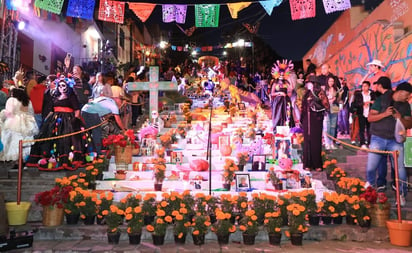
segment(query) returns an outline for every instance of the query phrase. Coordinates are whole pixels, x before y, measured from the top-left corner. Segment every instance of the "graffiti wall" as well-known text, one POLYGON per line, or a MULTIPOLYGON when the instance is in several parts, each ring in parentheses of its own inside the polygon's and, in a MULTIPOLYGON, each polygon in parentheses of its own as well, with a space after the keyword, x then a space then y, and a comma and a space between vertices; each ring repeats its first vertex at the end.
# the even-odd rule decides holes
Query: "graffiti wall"
POLYGON ((412 19, 407 18, 407 13, 412 5, 412 0, 386 0, 374 11, 366 16, 358 23, 354 24, 353 22, 355 15, 365 14, 360 12, 356 13, 353 9, 345 12, 319 40, 305 56, 304 59, 309 58, 319 66, 324 63, 328 63, 331 68, 331 72, 341 77, 345 77, 352 87, 358 84, 368 70, 366 64, 374 59, 382 61, 385 67, 383 69, 391 78, 394 87, 404 81, 412 82, 411 78, 412 74, 412 32, 404 32, 409 30, 412 25, 412 19))
POLYGON ((412 33, 404 35, 399 38, 395 37, 395 27, 382 20, 373 24, 362 33, 351 43, 334 56, 328 60, 332 72, 339 76, 343 76, 347 78, 348 82, 353 85, 358 84, 368 70, 366 64, 374 59, 380 59, 385 67, 382 69, 389 74, 394 86, 404 81, 410 81, 412 73, 412 33))

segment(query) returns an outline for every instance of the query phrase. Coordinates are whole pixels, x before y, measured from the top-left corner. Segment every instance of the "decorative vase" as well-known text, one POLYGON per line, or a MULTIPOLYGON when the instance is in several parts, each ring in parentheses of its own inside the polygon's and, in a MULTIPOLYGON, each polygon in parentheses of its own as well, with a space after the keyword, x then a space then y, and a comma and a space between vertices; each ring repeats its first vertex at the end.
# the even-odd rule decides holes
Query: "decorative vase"
POLYGON ((385 227, 386 225, 386 221, 389 220, 390 212, 390 206, 388 205, 385 206, 381 209, 380 210, 379 205, 375 204, 374 204, 370 210, 371 221, 371 225, 373 226, 380 227, 385 227))
POLYGON ((278 182, 280 183, 273 184, 273 185, 276 191, 277 190, 283 190, 283 182, 278 182))
POLYGON ((137 234, 128 234, 129 240, 129 244, 136 245, 140 244, 141 240, 141 233, 137 234))
POLYGON ((314 226, 319 226, 320 218, 320 216, 316 215, 309 215, 309 225, 314 226))
POLYGON ((158 235, 152 234, 152 236, 153 244, 157 246, 165 244, 164 243, 164 241, 165 235, 158 235))
POLYGON ((226 234, 228 235, 217 235, 219 245, 227 245, 229 242, 229 238, 230 234, 226 234))
POLYGON ((388 220, 386 223, 389 233, 390 242, 392 245, 409 247, 411 245, 412 241, 412 221, 403 220, 400 222, 397 220, 388 220))
POLYGON ((339 215, 338 217, 334 217, 333 220, 333 224, 340 224, 338 225, 342 224, 343 220, 343 217, 339 215))
POLYGON ((269 235, 268 233, 269 240, 269 244, 272 245, 280 245, 281 241, 282 234, 280 233, 270 233, 269 235))
POLYGON ((356 225, 355 218, 350 215, 347 215, 346 218, 346 224, 349 225, 356 225))
POLYGON ((119 244, 120 234, 122 233, 118 232, 114 232, 116 233, 107 233, 108 241, 109 244, 119 244))
POLYGON ((78 221, 79 221, 80 215, 79 213, 75 214, 65 214, 66 222, 69 225, 77 225, 78 221))
POLYGON ((243 233, 243 243, 246 245, 254 245, 255 243, 255 239, 256 235, 252 235, 243 233))
POLYGON ((95 221, 96 215, 87 215, 89 216, 85 216, 84 223, 84 225, 93 225, 95 221))
POLYGON ((231 184, 229 183, 223 183, 223 188, 228 191, 230 191, 231 187, 231 184))
POLYGON ((369 229, 371 225, 371 220, 369 220, 371 219, 367 220, 361 223, 358 223, 361 229, 361 232, 366 233, 369 229))
POLYGON ((244 166, 246 165, 240 164, 236 166, 238 166, 238 171, 243 171, 244 170, 244 166))
POLYGON ((145 226, 153 223, 155 218, 155 216, 152 216, 144 215, 143 220, 144 218, 144 224, 145 226))
POLYGON ((154 190, 157 191, 162 191, 162 183, 155 183, 154 186, 154 190))
POLYGON ((332 217, 330 216, 322 216, 321 219, 322 217, 322 221, 324 225, 330 225, 332 222, 332 217))
POLYGON ((180 238, 179 239, 178 235, 174 235, 174 242, 177 244, 185 244, 186 238, 186 234, 182 234, 184 235, 180 238))
POLYGON ((64 209, 53 206, 43 206, 43 210, 42 217, 43 217, 42 222, 44 226, 57 226, 62 225, 64 217, 64 209))
POLYGON ((291 241, 292 245, 298 246, 302 246, 303 238, 303 234, 301 233, 291 233, 291 241))
POLYGON ((198 245, 199 246, 204 244, 205 242, 205 234, 194 235, 192 234, 193 241, 194 245, 198 245))

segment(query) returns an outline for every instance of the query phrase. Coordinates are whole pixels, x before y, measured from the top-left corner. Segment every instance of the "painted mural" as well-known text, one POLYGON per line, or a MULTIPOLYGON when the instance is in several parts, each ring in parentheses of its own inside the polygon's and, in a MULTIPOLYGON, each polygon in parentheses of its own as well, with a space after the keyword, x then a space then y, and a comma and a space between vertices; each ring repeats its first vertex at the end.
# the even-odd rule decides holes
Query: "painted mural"
MULTIPOLYGON (((382 61, 385 66, 383 70, 389 75, 393 83, 393 87, 404 81, 411 81, 412 73, 412 33, 403 34, 403 27, 397 28, 385 21, 376 21, 359 34, 354 40, 332 57, 319 54, 320 51, 327 52, 328 43, 321 43, 316 46, 320 47, 324 50, 315 50, 313 58, 330 58, 325 62, 330 65, 332 73, 334 73, 338 76, 346 78, 352 87, 358 85, 363 76, 368 72, 366 64, 374 59, 378 59, 382 61)), ((339 36, 333 36, 329 35, 328 38, 333 37, 338 40, 339 36)))

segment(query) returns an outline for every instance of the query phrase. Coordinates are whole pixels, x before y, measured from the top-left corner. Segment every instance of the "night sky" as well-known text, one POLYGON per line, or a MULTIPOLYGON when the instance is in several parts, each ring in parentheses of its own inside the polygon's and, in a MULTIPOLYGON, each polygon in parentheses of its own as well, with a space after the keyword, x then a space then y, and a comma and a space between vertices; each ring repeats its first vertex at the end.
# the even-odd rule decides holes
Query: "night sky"
MULTIPOLYGON (((301 60, 304 55, 332 24, 340 16, 341 12, 337 12, 329 14, 325 13, 322 0, 316 0, 316 17, 307 19, 293 21, 291 17, 289 1, 285 0, 280 6, 274 8, 271 16, 269 16, 260 4, 256 1, 247 8, 239 12, 238 19, 232 19, 226 5, 221 5, 220 10, 219 28, 198 28, 192 37, 187 37, 183 36, 183 40, 181 39, 176 40, 175 36, 170 37, 171 44, 181 45, 191 41, 195 41, 197 46, 222 44, 227 42, 223 35, 234 32, 234 29, 240 29, 242 23, 256 24, 260 20, 260 26, 257 35, 270 45, 274 51, 281 56, 293 60, 301 60)), ((158 5, 146 23, 158 23, 162 29, 177 31, 177 27, 175 23, 171 23, 167 24, 162 22, 161 14, 162 8, 158 5)), ((189 6, 187 12, 186 23, 181 25, 185 29, 194 26, 194 6, 189 6)), ((235 35, 234 41, 241 37, 247 37, 251 35, 246 33, 244 28, 243 33, 235 35)), ((192 2, 175 0, 174 3, 194 3, 192 2)), ((208 4, 214 1, 207 1, 208 4)))

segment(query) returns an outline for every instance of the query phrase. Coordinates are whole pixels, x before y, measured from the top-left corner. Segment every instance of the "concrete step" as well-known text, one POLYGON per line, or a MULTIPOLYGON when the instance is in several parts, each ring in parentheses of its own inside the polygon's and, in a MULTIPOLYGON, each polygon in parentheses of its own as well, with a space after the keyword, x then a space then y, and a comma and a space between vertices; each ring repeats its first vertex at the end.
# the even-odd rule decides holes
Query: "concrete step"
MULTIPOLYGON (((386 228, 371 227, 367 233, 361 231, 360 227, 351 225, 341 224, 343 225, 328 225, 312 226, 307 233, 304 234, 304 240, 314 240, 318 241, 331 240, 364 241, 388 241, 388 234, 386 228)), ((39 223, 35 223, 25 226, 31 226, 34 231, 34 241, 49 240, 60 240, 64 241, 81 240, 95 240, 107 243, 107 235, 106 226, 98 225, 91 225, 87 226, 82 224, 74 225, 65 225, 54 227, 44 227, 39 223)), ((267 242, 268 238, 267 233, 262 226, 256 238, 256 242, 267 242)), ((230 235, 230 240, 241 242, 242 240, 242 232, 238 230, 234 233, 230 235)), ((165 242, 173 242, 173 230, 172 226, 169 226, 166 233, 165 242)), ((151 234, 144 229, 143 228, 141 240, 147 242, 152 242, 151 234)), ((126 241, 128 238, 125 225, 120 225, 121 234, 120 241, 126 241)), ((210 231, 205 238, 207 240, 216 240, 216 235, 210 231)), ((192 243, 192 239, 189 234, 186 238, 186 243, 192 243)), ((289 240, 286 236, 282 235, 282 240, 289 240)), ((283 227, 283 231, 287 230, 287 227, 283 227)))

